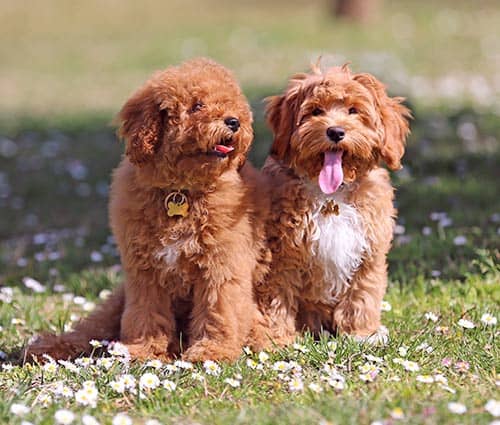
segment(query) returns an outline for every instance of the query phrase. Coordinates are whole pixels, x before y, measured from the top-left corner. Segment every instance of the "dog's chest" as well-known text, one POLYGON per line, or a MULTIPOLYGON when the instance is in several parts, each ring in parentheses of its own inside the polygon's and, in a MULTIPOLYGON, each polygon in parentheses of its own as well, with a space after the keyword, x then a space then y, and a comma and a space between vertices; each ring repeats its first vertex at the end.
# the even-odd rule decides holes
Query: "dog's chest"
POLYGON ((346 290, 352 277, 361 264, 368 247, 362 217, 355 206, 343 201, 342 198, 331 198, 327 200, 323 200, 316 205, 309 218, 311 232, 310 234, 312 255, 318 265, 323 271, 324 278, 322 296, 326 297, 326 301, 334 301, 337 296, 346 290))

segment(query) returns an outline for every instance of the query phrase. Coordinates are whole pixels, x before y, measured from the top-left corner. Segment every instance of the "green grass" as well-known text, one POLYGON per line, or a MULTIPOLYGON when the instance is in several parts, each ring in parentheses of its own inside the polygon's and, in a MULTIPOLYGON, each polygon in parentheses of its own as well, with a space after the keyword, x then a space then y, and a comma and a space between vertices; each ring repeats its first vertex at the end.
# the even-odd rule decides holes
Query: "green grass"
MULTIPOLYGON (((405 416, 405 423, 488 423, 493 419, 483 408, 487 400, 498 397, 498 327, 482 325, 480 318, 485 311, 498 315, 500 272, 490 264, 492 260, 484 256, 481 263, 482 271, 468 276, 464 281, 418 280, 410 287, 391 287, 386 298, 393 308, 383 313, 384 322, 391 331, 391 343, 385 348, 376 348, 360 345, 347 338, 325 339, 315 342, 308 337, 300 342, 301 346, 273 353, 268 361, 261 362, 256 354, 247 354, 234 364, 221 364, 220 376, 207 375, 202 365, 194 367, 204 378, 203 383, 194 379, 191 371, 168 372, 164 364, 158 371, 142 364, 123 365, 116 360, 109 371, 93 363, 74 374, 61 365, 53 374, 37 366, 15 367, 0 374, 0 423, 20 423, 9 414, 11 403, 24 403, 32 408, 25 418, 40 424, 52 424, 54 412, 65 407, 80 416, 85 413, 93 415, 103 423, 109 423, 116 412, 125 411, 140 424, 147 418, 155 418, 165 423, 244 424, 307 424, 330 423, 362 424, 389 418, 394 409, 401 408, 405 416), (129 372, 138 379, 146 372, 154 373, 162 380, 169 379, 178 386, 172 393, 163 388, 144 392, 145 398, 130 393, 120 394, 110 388, 110 382, 129 372), (82 406, 72 397, 65 399, 52 393, 58 381, 78 392, 85 381, 94 381, 99 393, 96 407, 82 406), (290 391, 287 380, 295 375, 290 371, 284 379, 272 368, 276 361, 295 361, 302 370, 296 375, 304 385, 303 391, 290 391), (332 389, 326 380, 325 364, 331 365, 345 380, 345 389, 338 391, 332 389), (377 365, 378 373, 373 382, 364 382, 360 377, 360 367, 369 364, 377 365), (448 384, 418 382, 417 375, 444 375, 448 384), (446 405, 451 401, 463 403, 469 411, 462 416, 451 413, 446 405), (400 358, 416 362, 420 371, 409 372, 393 360, 400 358), (467 318, 477 324, 475 329, 463 329, 456 324, 460 318, 467 318), (240 387, 234 388, 224 381, 239 375, 240 387), (430 311, 440 317, 435 324, 423 316, 430 311), (323 391, 317 394, 307 387, 312 383, 318 384, 323 391), (246 362, 252 358, 263 370, 256 370, 246 362), (457 362, 468 362, 467 370, 459 371, 457 362), (48 393, 53 399, 45 407, 41 401, 48 393), (367 355, 380 357, 380 363, 367 359, 367 355), (432 347, 431 353, 422 348, 424 343, 432 347), (443 359, 450 359, 451 365, 443 365, 443 359), (398 351, 407 346, 407 355, 398 351)), ((34 296, 15 289, 12 303, 3 306, 0 311, 0 321, 4 326, 2 343, 6 350, 15 348, 34 331, 52 327, 56 329, 68 321, 69 313, 84 314, 82 308, 69 301, 63 303, 60 296, 44 294, 34 296), (22 324, 10 325, 14 318, 23 320, 22 324)), ((103 281, 113 283, 117 277, 101 271, 83 277, 95 290, 86 293, 91 301, 103 281)))

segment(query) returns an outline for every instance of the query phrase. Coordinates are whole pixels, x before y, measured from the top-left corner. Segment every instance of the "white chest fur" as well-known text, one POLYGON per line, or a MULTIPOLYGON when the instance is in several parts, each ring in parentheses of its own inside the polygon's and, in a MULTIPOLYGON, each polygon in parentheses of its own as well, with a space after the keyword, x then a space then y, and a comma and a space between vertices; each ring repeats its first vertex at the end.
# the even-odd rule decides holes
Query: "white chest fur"
POLYGON ((202 250, 197 238, 192 235, 172 239, 172 238, 160 240, 162 246, 155 254, 155 258, 161 262, 167 270, 176 268, 180 256, 184 255, 188 257, 201 252, 202 250))
POLYGON ((339 214, 323 214, 321 210, 327 200, 323 198, 311 215, 312 233, 311 237, 313 253, 319 264, 324 270, 324 301, 334 302, 336 297, 346 290, 353 275, 362 263, 363 256, 368 249, 368 245, 361 216, 354 206, 343 201, 343 195, 339 194, 331 198, 339 207, 339 214))

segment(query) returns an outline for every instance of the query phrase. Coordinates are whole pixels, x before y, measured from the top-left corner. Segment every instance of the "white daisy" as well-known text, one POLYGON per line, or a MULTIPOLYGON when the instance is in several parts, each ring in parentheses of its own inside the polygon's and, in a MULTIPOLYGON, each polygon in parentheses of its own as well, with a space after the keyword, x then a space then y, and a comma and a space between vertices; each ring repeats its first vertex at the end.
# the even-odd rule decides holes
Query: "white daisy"
POLYGON ((289 381, 289 390, 293 392, 299 392, 303 391, 304 386, 303 381, 299 378, 295 378, 289 381))
POLYGON ((23 416, 29 413, 30 412, 30 408, 23 404, 19 403, 13 403, 10 408, 10 412, 14 415, 17 416, 23 416))
POLYGON ((456 414, 463 414, 467 412, 467 410, 466 406, 460 403, 456 402, 449 402, 447 406, 449 411, 456 414))
POLYGON ((86 414, 84 414, 81 420, 83 425, 100 425, 100 424, 93 416, 86 414))
POLYGON ((74 413, 69 410, 65 409, 61 409, 55 412, 54 418, 56 422, 57 423, 63 425, 68 425, 72 423, 74 421, 75 417, 74 413))
POLYGON ((127 414, 123 413, 119 413, 115 415, 112 420, 112 425, 132 425, 132 420, 127 414))
POLYGON ((475 327, 475 325, 473 322, 466 319, 461 319, 456 323, 461 327, 467 329, 471 329, 475 327))
POLYGON ((159 369, 163 366, 162 362, 158 359, 155 359, 151 360, 146 363, 146 367, 153 367, 151 368, 159 369))
POLYGON ((285 372, 291 369, 291 367, 289 363, 284 361, 278 361, 274 363, 272 367, 273 370, 279 372, 285 372))
POLYGON ((486 411, 495 417, 499 417, 500 415, 500 401, 491 399, 490 398, 484 407, 486 411))
POLYGON ((163 381, 163 386, 166 390, 171 392, 175 391, 177 386, 173 381, 167 379, 163 381))
POLYGON ((426 312, 424 316, 426 320, 428 320, 434 322, 434 323, 438 321, 439 317, 435 313, 431 312, 426 312))
POLYGON ((313 382, 308 385, 309 390, 315 393, 320 393, 324 390, 323 389, 319 384, 313 382))
POLYGON ((204 368, 206 373, 210 375, 217 376, 220 374, 221 370, 220 366, 215 362, 211 360, 208 360, 204 362, 204 368))
POLYGON ((392 309, 392 307, 390 303, 386 301, 382 301, 381 306, 381 311, 386 312, 391 311, 392 309))
POLYGON ((269 355, 269 354, 264 351, 261 351, 258 355, 259 361, 262 363, 264 363, 268 361, 270 356, 269 355))
POLYGON ((481 322, 487 326, 495 326, 497 323, 497 318, 489 313, 484 313, 481 317, 481 322))
POLYGON ((153 390, 156 388, 160 385, 160 381, 157 375, 153 373, 146 373, 141 376, 141 377, 139 381, 139 385, 142 390, 146 389, 149 390, 153 390))
POLYGON ((420 370, 420 369, 419 365, 415 362, 407 360, 403 360, 402 363, 401 363, 404 369, 411 372, 416 372, 420 370))
POLYGON ((416 380, 419 382, 430 384, 430 383, 434 383, 435 381, 434 377, 429 375, 417 375, 416 380))
POLYGON ((239 380, 231 378, 227 378, 223 381, 227 384, 234 388, 240 387, 241 383, 239 380))

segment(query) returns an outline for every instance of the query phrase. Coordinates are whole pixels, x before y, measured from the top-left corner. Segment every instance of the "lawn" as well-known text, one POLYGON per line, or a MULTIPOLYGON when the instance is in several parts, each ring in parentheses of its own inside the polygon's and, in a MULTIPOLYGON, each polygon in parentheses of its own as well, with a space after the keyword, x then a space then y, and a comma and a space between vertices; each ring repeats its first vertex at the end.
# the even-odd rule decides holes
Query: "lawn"
POLYGON ((42 8, 28 8, 25 3, 6 0, 0 9, 0 237, 0 423, 51 424, 55 422, 91 425, 90 415, 103 424, 141 424, 154 419, 166 424, 298 424, 443 423, 490 424, 500 415, 499 392, 500 238, 500 147, 498 34, 500 10, 494 1, 386 2, 381 14, 370 26, 362 27, 331 20, 322 2, 205 2, 197 9, 194 1, 142 2, 87 1, 77 3, 47 0, 42 8), (267 154, 271 138, 263 120, 262 98, 281 90, 289 74, 306 68, 309 61, 323 53, 326 63, 352 62, 353 70, 371 71, 390 84, 391 92, 406 95, 415 114, 403 169, 392 176, 397 189, 398 224, 390 257, 390 283, 382 315, 392 338, 386 347, 362 346, 344 336, 313 341, 307 335, 291 348, 273 353, 244 353, 235 364, 140 364, 127 362, 116 347, 108 357, 21 367, 18 352, 33 335, 46 330, 61 332, 89 311, 122 279, 118 255, 107 224, 107 200, 110 172, 118 163, 123 148, 107 124, 132 90, 154 70, 193 55, 209 55, 234 69, 255 111, 255 142, 250 159, 259 166, 267 154))

